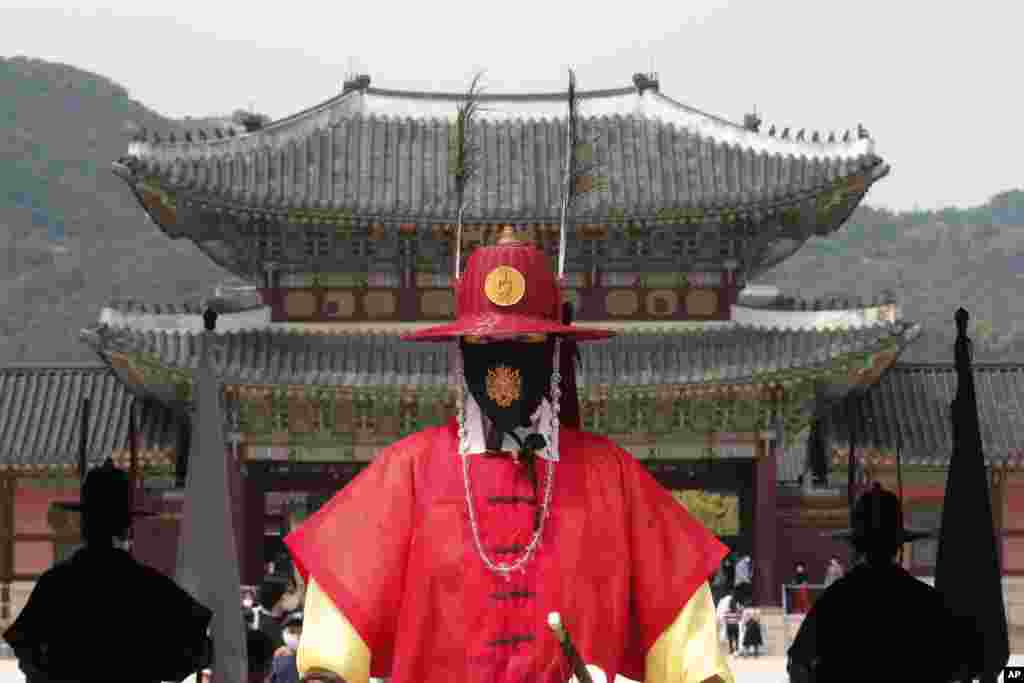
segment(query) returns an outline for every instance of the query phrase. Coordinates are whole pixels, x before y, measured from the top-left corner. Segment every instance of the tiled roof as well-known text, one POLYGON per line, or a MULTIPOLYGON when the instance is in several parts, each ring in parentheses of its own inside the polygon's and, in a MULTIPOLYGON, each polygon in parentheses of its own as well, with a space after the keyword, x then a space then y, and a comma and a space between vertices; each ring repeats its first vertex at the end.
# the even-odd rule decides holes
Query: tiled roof
POLYGON ((249 311, 263 306, 260 302, 237 296, 213 296, 176 303, 152 303, 130 299, 118 299, 109 301, 105 307, 122 313, 140 315, 202 315, 207 308, 211 308, 219 314, 226 314, 249 311))
MULTIPOLYGON (((579 385, 643 385, 746 382, 759 373, 796 368, 818 368, 847 353, 875 351, 894 341, 902 346, 915 337, 918 327, 900 321, 845 331, 794 331, 737 326, 686 332, 628 332, 604 342, 594 342, 580 345, 583 369, 579 385)), ((404 342, 397 337, 374 334, 315 334, 261 330, 218 334, 215 341, 221 350, 215 364, 223 380, 228 383, 356 386, 443 386, 449 384, 449 350, 446 344, 404 342)), ((128 328, 97 326, 83 332, 83 340, 101 352, 144 353, 166 368, 195 369, 200 341, 195 334, 177 331, 141 332, 128 328)))
MULTIPOLYGON (((76 365, 32 366, 19 365, 0 368, 0 466, 41 465, 77 466, 78 459, 83 398, 90 398, 88 457, 90 465, 99 464, 116 449, 128 448, 129 408, 135 400, 108 366, 100 365, 76 365)), ((138 447, 142 450, 168 448, 175 446, 177 423, 169 409, 154 401, 143 401, 137 416, 141 436, 138 447)))
POLYGON ((125 299, 110 300, 105 307, 122 313, 156 315, 201 315, 204 311, 204 307, 198 302, 170 303, 163 304, 125 299))
MULTIPOLYGON (((952 363, 926 365, 896 364, 885 373, 879 384, 870 389, 861 404, 860 432, 869 444, 881 450, 893 451, 901 438, 902 442, 902 460, 905 464, 946 465, 952 455, 951 404, 956 392, 957 380, 955 367, 952 363)), ((973 371, 985 458, 990 463, 1019 464, 1024 457, 1024 364, 974 364, 973 371)), ((849 442, 849 419, 842 404, 834 407, 827 420, 833 441, 849 442)))
POLYGON ((869 299, 853 296, 840 296, 824 297, 813 299, 804 299, 788 296, 780 296, 772 300, 760 301, 754 296, 745 299, 741 294, 739 305, 749 306, 759 308, 784 311, 819 311, 852 310, 895 303, 895 297, 888 293, 881 293, 869 299))
MULTIPOLYGON (((316 207, 352 210, 356 215, 449 219, 456 211, 448 158, 450 126, 460 95, 368 89, 350 90, 314 108, 239 137, 176 142, 136 141, 115 167, 133 183, 147 176, 163 176, 161 186, 189 191, 192 196, 226 208, 253 206, 269 208, 316 207)), ((594 140, 593 159, 608 182, 608 191, 581 195, 575 210, 577 217, 604 221, 613 207, 639 217, 666 208, 766 207, 816 196, 844 179, 866 173, 864 189, 887 172, 868 137, 834 142, 775 137, 705 114, 652 90, 627 89, 581 93, 581 141, 594 140)), ((535 95, 482 95, 480 120, 470 130, 481 150, 481 170, 470 191, 477 193, 466 214, 467 220, 516 219, 521 221, 557 219, 565 146, 566 93, 535 95)))

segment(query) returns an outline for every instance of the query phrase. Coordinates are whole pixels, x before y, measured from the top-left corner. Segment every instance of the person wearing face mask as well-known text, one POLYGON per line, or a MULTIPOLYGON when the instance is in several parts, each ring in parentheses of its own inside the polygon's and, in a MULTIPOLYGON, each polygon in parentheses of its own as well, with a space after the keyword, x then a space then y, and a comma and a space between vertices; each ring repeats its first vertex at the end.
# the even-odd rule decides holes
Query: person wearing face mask
POLYGON ((806 565, 802 562, 795 563, 794 572, 793 585, 795 589, 793 592, 793 605, 792 612, 798 614, 806 614, 809 609, 810 604, 809 579, 806 570, 806 565))
POLYGON ((286 617, 283 623, 283 637, 285 645, 275 653, 270 683, 298 683, 299 677, 296 661, 296 656, 299 646, 302 631, 303 619, 303 612, 293 612, 286 617))
POLYGON ((259 629, 259 619, 258 608, 255 602, 254 596, 251 591, 246 590, 243 593, 241 604, 242 606, 243 620, 247 627, 251 629, 259 629))
POLYGON ((369 466, 284 540, 306 584, 304 629, 297 653, 297 669, 307 683, 367 683, 370 676, 398 683, 562 683, 585 668, 593 682, 613 681, 618 674, 647 683, 732 683, 734 679, 719 643, 709 582, 728 550, 629 454, 604 437, 581 431, 574 375, 575 343, 610 337, 612 332, 570 324, 546 253, 517 239, 508 230, 496 246, 476 247, 456 283, 456 322, 408 334, 407 341, 453 343, 453 381, 458 416, 447 424, 415 433, 380 451, 369 466), (547 620, 556 611, 577 655, 569 656, 547 620))

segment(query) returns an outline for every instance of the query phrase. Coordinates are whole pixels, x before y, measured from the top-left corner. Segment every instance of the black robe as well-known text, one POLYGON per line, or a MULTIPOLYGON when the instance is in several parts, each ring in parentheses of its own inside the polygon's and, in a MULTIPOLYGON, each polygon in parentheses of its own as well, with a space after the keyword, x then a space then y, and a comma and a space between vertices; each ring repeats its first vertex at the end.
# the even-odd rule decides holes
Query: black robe
POLYGON ((208 663, 210 647, 206 632, 213 614, 165 575, 134 560, 128 552, 115 548, 86 547, 41 575, 23 610, 2 637, 14 648, 30 683, 37 680, 64 681, 97 681, 130 680, 142 683, 153 681, 179 681, 208 663))
POLYGON ((971 632, 957 623, 935 589, 914 577, 901 567, 893 564, 878 567, 859 565, 832 584, 815 602, 803 622, 789 652, 791 680, 795 683, 807 680, 834 683, 846 681, 948 682, 954 679, 971 632))

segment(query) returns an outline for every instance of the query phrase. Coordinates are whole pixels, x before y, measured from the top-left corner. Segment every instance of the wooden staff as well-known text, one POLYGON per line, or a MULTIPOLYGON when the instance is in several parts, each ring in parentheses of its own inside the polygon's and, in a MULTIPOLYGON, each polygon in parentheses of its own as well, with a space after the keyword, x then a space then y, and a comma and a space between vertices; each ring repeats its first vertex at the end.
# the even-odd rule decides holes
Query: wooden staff
MULTIPOLYGON (((129 407, 129 434, 128 434, 130 453, 130 493, 129 497, 130 505, 130 510, 134 513, 135 508, 137 501, 137 491, 139 480, 137 432, 137 428, 134 407, 137 401, 133 400, 129 407)), ((129 540, 133 540, 134 525, 134 521, 129 527, 129 540)))
POLYGON ((577 679, 578 683, 594 683, 582 659, 573 645, 568 633, 563 626, 561 619, 560 614, 556 612, 551 612, 548 617, 548 624, 560 642, 563 651, 577 679))

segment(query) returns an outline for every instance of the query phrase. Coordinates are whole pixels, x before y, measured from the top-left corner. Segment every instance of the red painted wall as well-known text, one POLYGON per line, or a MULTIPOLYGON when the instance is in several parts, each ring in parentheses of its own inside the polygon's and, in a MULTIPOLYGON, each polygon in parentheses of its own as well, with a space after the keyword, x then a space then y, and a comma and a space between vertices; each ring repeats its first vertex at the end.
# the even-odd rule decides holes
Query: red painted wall
POLYGON ((53 532, 48 523, 47 516, 51 503, 59 501, 78 501, 79 494, 78 487, 62 489, 35 487, 25 483, 18 483, 15 492, 15 534, 49 534, 53 532))
POLYGON ((137 520, 134 526, 133 555, 138 561, 154 568, 168 576, 173 578, 175 573, 180 522, 176 519, 169 517, 156 517, 137 520))
MULTIPOLYGON (((78 487, 58 489, 38 487, 23 482, 16 485, 14 505, 14 529, 16 536, 21 534, 52 535, 54 530, 50 528, 47 517, 50 506, 53 502, 77 500, 79 495, 78 487)), ((54 560, 54 546, 51 540, 20 541, 16 539, 14 550, 14 573, 39 575, 51 567, 54 560)))

